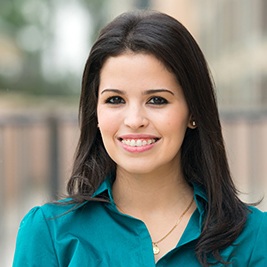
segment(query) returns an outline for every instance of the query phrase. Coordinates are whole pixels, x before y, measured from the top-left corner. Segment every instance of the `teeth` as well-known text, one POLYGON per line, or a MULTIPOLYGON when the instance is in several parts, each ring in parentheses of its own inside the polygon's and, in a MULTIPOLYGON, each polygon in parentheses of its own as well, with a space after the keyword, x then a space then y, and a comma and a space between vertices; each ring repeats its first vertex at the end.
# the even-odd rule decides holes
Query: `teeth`
POLYGON ((154 139, 150 139, 146 140, 138 139, 137 140, 133 139, 124 139, 121 141, 124 145, 125 144, 129 146, 135 147, 139 147, 151 144, 156 142, 156 140, 154 139))

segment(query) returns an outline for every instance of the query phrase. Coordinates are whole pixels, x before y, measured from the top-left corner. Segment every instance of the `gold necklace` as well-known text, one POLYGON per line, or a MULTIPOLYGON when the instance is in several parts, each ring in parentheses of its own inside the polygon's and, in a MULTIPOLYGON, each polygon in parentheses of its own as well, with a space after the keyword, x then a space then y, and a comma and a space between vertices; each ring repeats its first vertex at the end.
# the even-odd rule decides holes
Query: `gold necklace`
MULTIPOLYGON (((160 253, 160 250, 158 246, 158 243, 162 242, 163 240, 169 236, 180 223, 184 215, 185 215, 192 205, 194 201, 194 198, 193 198, 188 206, 183 212, 176 223, 175 224, 168 233, 159 240, 155 242, 152 241, 153 251, 154 255, 156 255, 160 253)), ((121 211, 126 214, 126 212, 115 203, 116 207, 121 211)))
POLYGON ((185 215, 192 205, 194 201, 194 197, 188 206, 181 215, 178 220, 168 233, 159 240, 155 242, 152 241, 153 251, 154 255, 156 255, 160 253, 160 248, 159 250, 158 244, 161 242, 171 234, 174 230, 180 223, 184 215, 185 215))

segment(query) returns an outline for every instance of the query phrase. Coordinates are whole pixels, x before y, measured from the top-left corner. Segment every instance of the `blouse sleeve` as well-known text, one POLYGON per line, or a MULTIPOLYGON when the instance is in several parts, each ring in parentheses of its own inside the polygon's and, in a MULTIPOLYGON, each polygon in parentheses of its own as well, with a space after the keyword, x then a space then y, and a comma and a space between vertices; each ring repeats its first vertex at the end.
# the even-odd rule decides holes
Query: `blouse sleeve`
POLYGON ((251 257, 250 261, 249 266, 253 267, 256 266, 267 266, 267 212, 266 212, 264 213, 263 214, 262 219, 259 230, 257 236, 257 238, 255 242, 253 251, 251 257))
POLYGON ((46 266, 53 267, 58 266, 58 263, 53 243, 47 223, 41 207, 35 207, 26 215, 22 221, 18 232, 16 246, 13 263, 13 267, 19 267, 23 266, 28 267, 48 267, 46 266))

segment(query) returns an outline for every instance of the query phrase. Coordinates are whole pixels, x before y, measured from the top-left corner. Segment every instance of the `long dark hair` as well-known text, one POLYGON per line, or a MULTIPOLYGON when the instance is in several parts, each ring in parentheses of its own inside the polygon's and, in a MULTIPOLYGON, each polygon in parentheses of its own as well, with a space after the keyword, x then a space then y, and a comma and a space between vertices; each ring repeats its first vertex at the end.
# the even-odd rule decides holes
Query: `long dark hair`
POLYGON ((96 189, 103 181, 107 175, 115 174, 116 166, 105 150, 97 124, 97 103, 100 71, 106 59, 111 56, 116 56, 128 51, 151 54, 155 56, 170 70, 175 74, 183 90, 189 109, 197 124, 197 128, 187 130, 183 144, 181 156, 184 175, 189 184, 196 184, 205 190, 208 201, 205 205, 206 209, 202 232, 195 249, 199 262, 204 266, 208 266, 209 257, 221 262, 220 251, 233 243, 242 230, 246 221, 246 205, 241 202, 237 196, 237 192, 231 177, 226 156, 212 80, 204 57, 199 47, 194 39, 184 26, 172 17, 158 12, 139 12, 123 13, 106 26, 100 33, 99 37, 93 46, 86 64, 83 76, 79 115, 81 129, 81 133, 74 163, 72 175, 67 188, 69 196, 77 203, 89 200, 96 189))

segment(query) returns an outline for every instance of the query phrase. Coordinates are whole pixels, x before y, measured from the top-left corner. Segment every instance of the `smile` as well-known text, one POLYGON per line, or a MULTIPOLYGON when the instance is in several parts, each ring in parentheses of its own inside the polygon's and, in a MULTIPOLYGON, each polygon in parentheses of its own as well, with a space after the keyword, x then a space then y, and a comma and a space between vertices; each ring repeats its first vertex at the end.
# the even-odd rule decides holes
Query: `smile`
POLYGON ((149 145, 154 143, 159 139, 146 139, 148 140, 140 139, 121 139, 120 141, 124 144, 128 146, 135 147, 140 147, 149 145))

